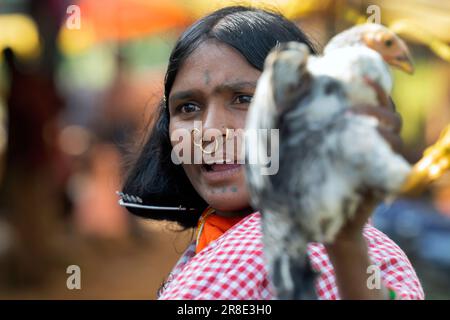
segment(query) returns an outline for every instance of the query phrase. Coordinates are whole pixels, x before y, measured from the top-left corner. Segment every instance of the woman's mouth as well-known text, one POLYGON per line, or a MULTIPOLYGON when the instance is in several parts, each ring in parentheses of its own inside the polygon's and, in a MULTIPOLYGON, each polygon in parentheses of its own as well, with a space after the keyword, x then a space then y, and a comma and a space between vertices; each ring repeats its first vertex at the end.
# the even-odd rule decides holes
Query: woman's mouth
POLYGON ((227 179, 239 173, 242 167, 242 164, 236 164, 230 163, 232 164, 202 164, 201 169, 203 175, 208 182, 219 182, 223 180, 227 179))

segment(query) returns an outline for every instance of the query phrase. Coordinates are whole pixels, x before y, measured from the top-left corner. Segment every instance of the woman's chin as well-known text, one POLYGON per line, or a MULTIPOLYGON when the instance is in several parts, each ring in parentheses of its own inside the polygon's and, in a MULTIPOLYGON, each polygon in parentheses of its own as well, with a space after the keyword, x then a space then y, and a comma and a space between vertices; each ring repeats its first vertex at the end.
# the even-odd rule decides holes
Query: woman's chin
POLYGON ((249 197, 247 191, 245 187, 240 188, 235 186, 223 186, 225 187, 213 188, 207 190, 203 197, 209 205, 217 210, 225 212, 229 212, 238 211, 247 208, 249 205, 249 197))

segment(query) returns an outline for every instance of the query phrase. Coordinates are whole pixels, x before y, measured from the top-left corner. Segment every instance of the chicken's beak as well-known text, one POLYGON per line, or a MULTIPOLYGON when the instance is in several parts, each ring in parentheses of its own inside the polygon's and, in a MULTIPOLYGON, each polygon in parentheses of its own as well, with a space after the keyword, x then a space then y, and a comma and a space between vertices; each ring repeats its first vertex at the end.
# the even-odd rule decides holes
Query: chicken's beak
POLYGON ((401 70, 409 74, 413 74, 414 72, 414 67, 411 56, 408 52, 405 53, 401 55, 397 56, 396 56, 388 60, 388 63, 392 66, 401 70))

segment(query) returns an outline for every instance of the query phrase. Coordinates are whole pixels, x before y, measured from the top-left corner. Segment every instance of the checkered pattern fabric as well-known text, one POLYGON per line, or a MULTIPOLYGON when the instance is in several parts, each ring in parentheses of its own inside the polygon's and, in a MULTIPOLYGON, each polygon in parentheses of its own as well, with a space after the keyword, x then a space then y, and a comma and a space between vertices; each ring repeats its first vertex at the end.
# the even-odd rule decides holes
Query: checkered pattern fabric
MULTIPOLYGON (((273 290, 269 282, 263 259, 263 249, 260 214, 256 212, 246 217, 197 254, 195 254, 195 243, 191 244, 182 256, 169 276, 165 284, 159 293, 159 299, 179 299, 265 300, 274 298, 273 290)), ((382 280, 386 286, 394 290, 400 299, 423 299, 424 295, 421 285, 414 270, 406 256, 398 246, 384 234, 370 225, 365 226, 364 235, 368 244, 370 258, 380 268, 382 280)), ((308 248, 308 253, 313 269, 320 274, 316 283, 316 289, 319 299, 340 299, 333 268, 323 244, 311 243, 308 248)))

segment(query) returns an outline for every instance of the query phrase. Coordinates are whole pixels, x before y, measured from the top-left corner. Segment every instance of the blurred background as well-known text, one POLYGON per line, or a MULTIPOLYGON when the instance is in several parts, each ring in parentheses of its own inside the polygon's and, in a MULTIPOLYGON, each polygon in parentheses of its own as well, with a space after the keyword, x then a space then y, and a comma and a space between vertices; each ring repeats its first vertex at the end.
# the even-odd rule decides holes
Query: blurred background
MULTIPOLYGON (((402 135, 405 142, 405 155, 411 163, 418 162, 425 148, 437 140, 439 134, 450 121, 450 0, 315 1, 311 0, 248 1, 176 0, 0 0, 0 299, 117 299, 155 299, 157 290, 192 237, 192 230, 181 232, 177 226, 134 218, 118 205, 115 191, 119 190, 124 171, 148 133, 155 108, 162 94, 164 74, 170 52, 177 38, 186 27, 205 14, 223 6, 241 4, 267 7, 281 12, 298 23, 319 45, 323 45, 332 35, 355 24, 379 17, 382 23, 397 31, 409 44, 416 66, 416 73, 412 76, 396 73, 394 99, 404 121, 402 135), (69 290, 66 285, 68 265, 78 265, 81 269, 81 290, 69 290)), ((391 205, 378 207, 373 222, 403 248, 413 263, 422 282, 428 299, 450 299, 450 174, 445 174, 433 184, 420 199, 400 199, 391 205)))

